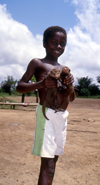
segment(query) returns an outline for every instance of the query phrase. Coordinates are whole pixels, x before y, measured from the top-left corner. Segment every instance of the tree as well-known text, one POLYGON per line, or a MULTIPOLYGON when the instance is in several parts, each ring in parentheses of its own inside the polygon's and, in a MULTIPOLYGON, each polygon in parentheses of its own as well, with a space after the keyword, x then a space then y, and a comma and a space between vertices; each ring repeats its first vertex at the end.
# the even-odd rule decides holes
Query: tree
POLYGON ((34 75, 33 75, 31 79, 32 82, 36 82, 36 79, 34 75))
POLYGON ((100 94, 99 87, 97 85, 93 84, 91 84, 89 88, 89 91, 91 96, 94 95, 99 95, 100 94))
MULTIPOLYGON (((36 79, 34 75, 33 75, 28 83, 31 83, 34 82, 32 83, 36 82, 36 79)), ((29 96, 34 92, 30 92, 25 94, 29 95, 27 96, 29 96)))
POLYGON ((80 92, 81 95, 83 96, 87 96, 87 98, 90 94, 89 90, 85 88, 82 88, 80 92))
MULTIPOLYGON (((36 79, 34 75, 33 75, 30 81, 29 82, 29 83, 34 82, 36 82, 36 79)), ((36 96, 36 102, 38 102, 38 91, 36 89, 34 92, 36 96)), ((22 98, 21 102, 24 103, 25 98, 25 94, 23 92, 22 97, 22 98)), ((30 93, 26 93, 26 95, 30 96, 32 93, 33 92, 28 92, 30 93)))
POLYGON ((92 82, 93 81, 92 78, 88 78, 88 76, 86 77, 77 78, 78 83, 77 81, 78 84, 77 87, 80 91, 83 87, 84 88, 88 89, 92 82))
MULTIPOLYGON (((38 103, 39 97, 38 90, 37 89, 33 92, 35 92, 36 98, 36 103, 38 103)), ((33 75, 31 79, 32 82, 36 82, 36 79, 34 75, 33 75)))
POLYGON ((14 79, 13 76, 8 75, 6 80, 1 83, 1 91, 8 93, 11 95, 12 91, 15 91, 16 90, 16 86, 15 86, 17 82, 18 81, 14 79))
MULTIPOLYGON (((92 83, 93 80, 90 78, 87 77, 89 76, 85 77, 77 78, 77 85, 75 86, 78 90, 79 88, 79 95, 82 96, 96 95, 100 94, 99 87, 97 85, 93 84, 92 83)), ((100 76, 99 75, 98 80, 100 80, 100 76)))
POLYGON ((97 82, 100 83, 100 75, 98 76, 97 77, 97 82))

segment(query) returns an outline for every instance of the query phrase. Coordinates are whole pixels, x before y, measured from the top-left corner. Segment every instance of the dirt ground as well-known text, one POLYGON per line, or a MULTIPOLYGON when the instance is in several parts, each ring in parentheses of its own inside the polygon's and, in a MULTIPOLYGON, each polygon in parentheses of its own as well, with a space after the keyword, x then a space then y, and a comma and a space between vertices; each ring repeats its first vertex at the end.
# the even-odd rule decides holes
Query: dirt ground
MULTIPOLYGON (((59 157, 58 161, 54 180, 52 185, 100 185, 100 100, 86 99, 81 99, 77 98, 74 102, 69 104, 68 110, 69 112, 67 134, 67 138, 65 147, 63 155, 59 157)), ((39 174, 40 158, 31 154, 31 150, 33 142, 33 138, 36 118, 35 116, 35 112, 33 108, 25 107, 16 107, 16 110, 6 109, 0 109, 0 185, 37 185, 38 175, 39 174)), ((27 97, 24 102, 33 102, 36 100, 32 97, 27 97)), ((21 100, 21 97, 16 98, 11 98, 19 103, 21 100)))

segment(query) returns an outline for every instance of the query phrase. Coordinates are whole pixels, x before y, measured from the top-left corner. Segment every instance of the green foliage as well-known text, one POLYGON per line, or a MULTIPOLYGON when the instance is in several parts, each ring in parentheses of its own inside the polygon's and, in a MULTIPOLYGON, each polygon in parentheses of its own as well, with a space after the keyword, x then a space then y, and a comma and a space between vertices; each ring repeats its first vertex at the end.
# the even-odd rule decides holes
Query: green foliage
POLYGON ((90 78, 87 77, 89 76, 85 77, 77 78, 77 85, 75 86, 79 91, 79 96, 87 96, 88 97, 89 95, 93 96, 91 95, 100 95, 100 91, 98 86, 94 84, 92 84, 92 81, 94 81, 90 78))
POLYGON ((9 96, 9 93, 1 92, 0 93, 0 97, 5 97, 9 96))
MULTIPOLYGON (((98 85, 92 84, 92 82, 93 80, 87 76, 88 77, 85 77, 77 78, 77 85, 75 85, 76 89, 80 90, 79 91, 78 95, 80 96, 87 97, 94 96, 98 98, 100 98, 100 90, 98 85)), ((2 82, 1 83, 0 96, 2 96, 2 94, 6 94, 9 95, 9 94, 11 95, 12 94, 16 96, 17 94, 17 96, 22 95, 16 91, 16 86, 17 80, 16 80, 11 76, 7 76, 6 80, 2 82)), ((29 93, 26 93, 26 96, 36 96, 37 92, 38 91, 33 91, 29 93)), ((33 75, 31 79, 32 82, 36 82, 36 79, 34 75, 33 75)), ((100 83, 100 74, 97 78, 98 83, 100 83)))
POLYGON ((85 88, 82 88, 80 92, 81 97, 82 96, 86 96, 87 98, 90 94, 89 90, 85 88))
POLYGON ((33 75, 31 79, 32 82, 36 82, 36 79, 34 75, 33 75))
POLYGON ((91 95, 100 95, 100 91, 98 86, 94 84, 92 84, 92 86, 91 84, 89 88, 90 94, 91 95))
POLYGON ((10 94, 15 91, 16 91, 16 86, 15 86, 17 82, 17 80, 15 80, 12 76, 8 75, 6 80, 4 81, 2 81, 1 86, 1 92, 9 93, 10 94))
POLYGON ((97 82, 100 83, 100 75, 98 76, 97 77, 97 82))
POLYGON ((84 89, 82 88, 88 89, 91 84, 93 80, 90 78, 87 77, 89 76, 85 77, 77 78, 78 83, 77 87, 79 90, 84 89))
MULTIPOLYGON (((26 92, 26 96, 30 96, 35 95, 35 90, 27 93, 26 92)), ((36 79, 34 75, 33 75, 30 81, 32 82, 36 82, 36 79)))
MULTIPOLYGON (((26 96, 37 96, 35 95, 36 93, 35 89, 34 91, 32 91, 28 93, 26 93, 26 96)), ((36 79, 34 75, 33 75, 30 81, 32 82, 36 82, 36 79)))

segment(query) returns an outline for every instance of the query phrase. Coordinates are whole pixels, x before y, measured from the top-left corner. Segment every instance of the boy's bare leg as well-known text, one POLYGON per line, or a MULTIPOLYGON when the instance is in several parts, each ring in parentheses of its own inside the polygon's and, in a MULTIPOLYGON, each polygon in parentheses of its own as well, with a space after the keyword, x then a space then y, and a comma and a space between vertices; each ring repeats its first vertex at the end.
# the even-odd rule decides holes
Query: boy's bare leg
POLYGON ((55 158, 41 158, 41 162, 40 173, 39 178, 38 185, 52 185, 52 183, 55 171, 56 163, 58 159, 58 156, 55 156, 55 158))

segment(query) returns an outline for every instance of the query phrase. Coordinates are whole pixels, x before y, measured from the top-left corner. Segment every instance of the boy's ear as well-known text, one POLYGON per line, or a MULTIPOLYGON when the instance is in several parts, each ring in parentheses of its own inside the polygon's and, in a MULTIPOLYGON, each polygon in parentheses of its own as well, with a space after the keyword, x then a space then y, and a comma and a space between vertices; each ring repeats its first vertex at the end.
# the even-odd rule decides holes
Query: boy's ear
POLYGON ((46 44, 43 40, 43 47, 46 48, 46 44))

